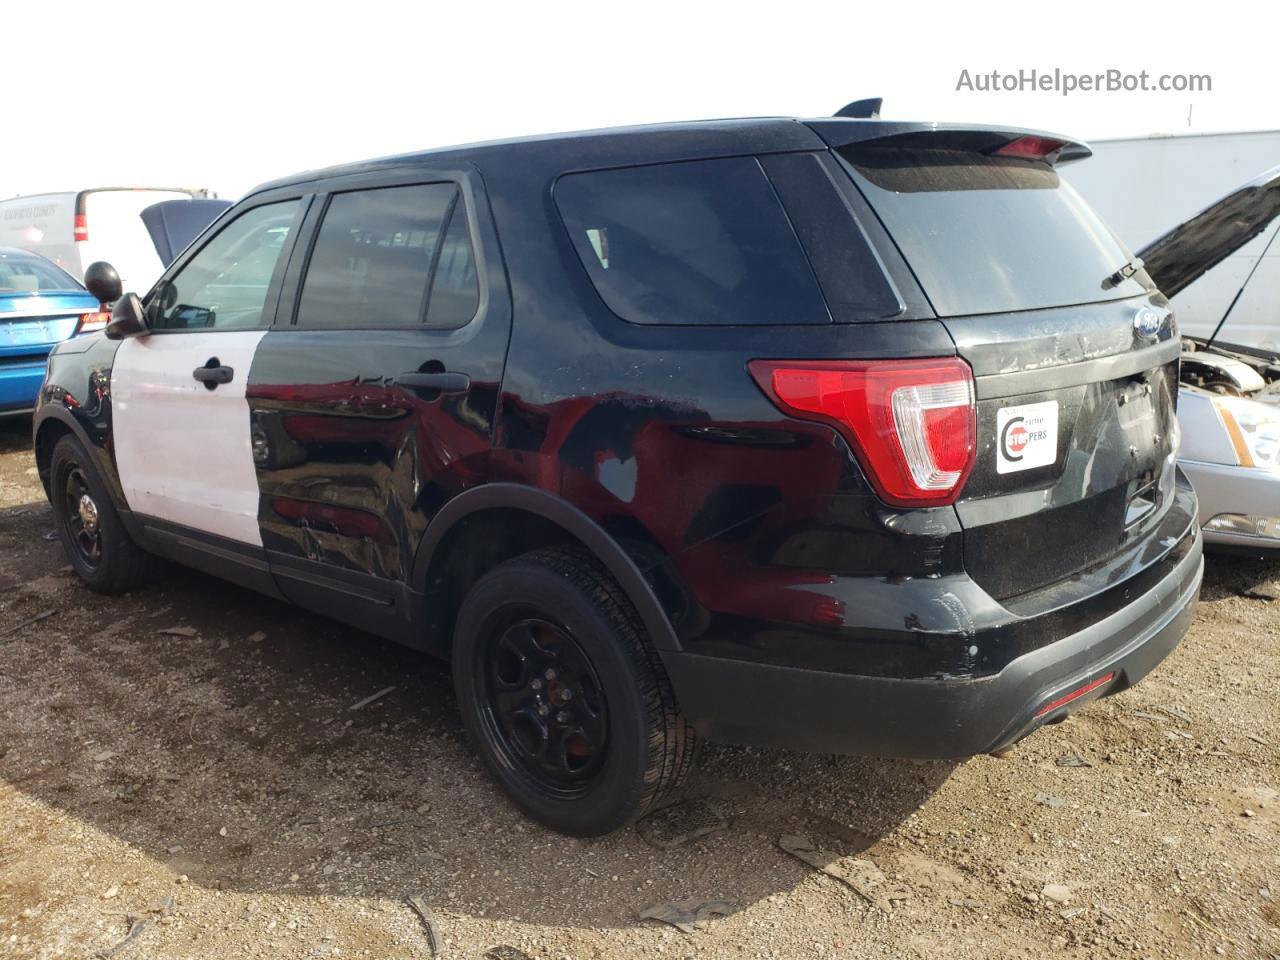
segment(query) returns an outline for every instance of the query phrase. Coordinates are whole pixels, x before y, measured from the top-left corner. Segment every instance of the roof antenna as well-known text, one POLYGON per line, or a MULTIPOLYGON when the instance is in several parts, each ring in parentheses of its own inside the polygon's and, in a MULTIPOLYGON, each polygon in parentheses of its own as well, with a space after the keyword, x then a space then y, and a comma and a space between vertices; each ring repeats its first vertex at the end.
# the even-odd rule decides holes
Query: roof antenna
POLYGON ((836 112, 833 116, 838 117, 866 119, 879 119, 882 102, 882 98, 868 98, 849 103, 836 112))

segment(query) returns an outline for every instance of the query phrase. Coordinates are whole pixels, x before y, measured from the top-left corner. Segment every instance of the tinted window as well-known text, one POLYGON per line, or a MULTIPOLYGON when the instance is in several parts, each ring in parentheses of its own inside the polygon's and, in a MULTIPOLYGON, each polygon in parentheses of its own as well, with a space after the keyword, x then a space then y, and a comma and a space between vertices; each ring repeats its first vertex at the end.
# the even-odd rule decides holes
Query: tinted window
POLYGON ((174 277, 157 285, 148 302, 152 325, 158 329, 248 329, 268 325, 271 319, 264 311, 267 293, 299 208, 299 201, 293 200, 254 208, 234 219, 195 254, 174 277))
POLYGON ((433 266, 440 266, 440 297, 431 296, 431 325, 459 326, 475 312, 465 313, 466 283, 477 289, 464 208, 452 183, 376 189, 338 194, 331 199, 316 239, 301 293, 298 323, 306 326, 383 328, 424 324, 428 318, 428 297, 433 266), (451 216, 457 228, 448 226, 451 216), (449 234, 440 242, 447 226, 449 234))
POLYGON ((792 224, 808 256, 834 320, 844 322, 889 318, 901 313, 904 307, 855 216, 846 204, 815 154, 790 153, 764 157, 761 162, 785 206, 792 224))
POLYGON ((10 251, 0 253, 0 294, 21 293, 39 293, 57 291, 82 291, 82 286, 75 279, 51 262, 41 257, 10 251))
POLYGON ((830 318, 810 268, 778 200, 755 158, 732 158, 649 166, 566 175, 557 182, 554 195, 578 254, 602 298, 614 313, 628 321, 650 324, 775 324, 826 323, 830 318))
POLYGON ((475 262, 464 204, 459 196, 456 202, 440 248, 435 272, 431 283, 427 322, 432 327, 456 327, 464 325, 473 317, 478 307, 479 291, 475 262))
POLYGON ((1103 281, 1132 258, 1110 230, 1054 169, 1044 162, 950 150, 867 146, 839 151, 853 166, 860 187, 903 253, 937 312, 944 316, 1031 309, 1101 301, 1140 294, 1144 286, 1132 279, 1110 288, 1103 281))

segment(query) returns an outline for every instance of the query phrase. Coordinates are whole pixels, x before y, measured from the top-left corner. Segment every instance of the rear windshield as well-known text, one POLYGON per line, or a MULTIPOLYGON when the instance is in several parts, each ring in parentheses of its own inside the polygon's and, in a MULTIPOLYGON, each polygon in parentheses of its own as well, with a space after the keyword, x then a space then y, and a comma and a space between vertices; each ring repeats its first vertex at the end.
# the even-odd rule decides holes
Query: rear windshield
POLYGON ((9 251, 0 251, 0 294, 78 291, 84 289, 77 281, 50 261, 40 257, 9 251))
POLYGON ((601 297, 615 314, 633 323, 733 325, 830 323, 831 318, 804 252, 768 179, 755 158, 739 157, 645 166, 566 175, 558 181, 553 194, 579 257, 601 297))
POLYGON ((1033 309, 1111 300, 1143 293, 1145 287, 1134 278, 1114 286, 1105 280, 1132 259, 1111 231, 1049 164, 1038 161, 950 150, 863 145, 838 151, 853 168, 858 184, 896 242, 939 315, 948 316, 1033 309))

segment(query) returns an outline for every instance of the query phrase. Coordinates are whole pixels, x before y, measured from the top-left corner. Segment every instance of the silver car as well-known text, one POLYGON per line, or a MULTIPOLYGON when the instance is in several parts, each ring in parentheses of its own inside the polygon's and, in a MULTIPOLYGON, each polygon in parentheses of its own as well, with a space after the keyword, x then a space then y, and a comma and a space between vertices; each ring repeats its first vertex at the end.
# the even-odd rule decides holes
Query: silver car
MULTIPOLYGON (((1232 343, 1231 302, 1210 338, 1184 337, 1181 363, 1178 420, 1182 436, 1178 461, 1197 491, 1205 544, 1250 550, 1280 550, 1280 358, 1276 351, 1232 343)), ((1163 293, 1171 298, 1265 230, 1280 212, 1280 170, 1279 166, 1228 195, 1138 252, 1145 268, 1163 293)), ((1273 319, 1280 336, 1280 315, 1273 319)))

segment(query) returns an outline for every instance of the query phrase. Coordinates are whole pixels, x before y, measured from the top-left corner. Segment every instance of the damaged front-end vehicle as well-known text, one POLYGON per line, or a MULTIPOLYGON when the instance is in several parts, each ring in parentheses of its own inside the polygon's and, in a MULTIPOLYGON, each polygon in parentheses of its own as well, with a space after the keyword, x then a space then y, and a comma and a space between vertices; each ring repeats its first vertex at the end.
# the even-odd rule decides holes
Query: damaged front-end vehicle
MULTIPOLYGON (((1280 312, 1247 321, 1233 313, 1266 258, 1280 231, 1274 231, 1209 337, 1183 336, 1178 417, 1182 435, 1178 462, 1197 490, 1205 545, 1251 552, 1280 550, 1280 312)), ((1279 166, 1239 188, 1140 251, 1147 272, 1170 299, 1269 228, 1280 213, 1280 170, 1279 166)))

